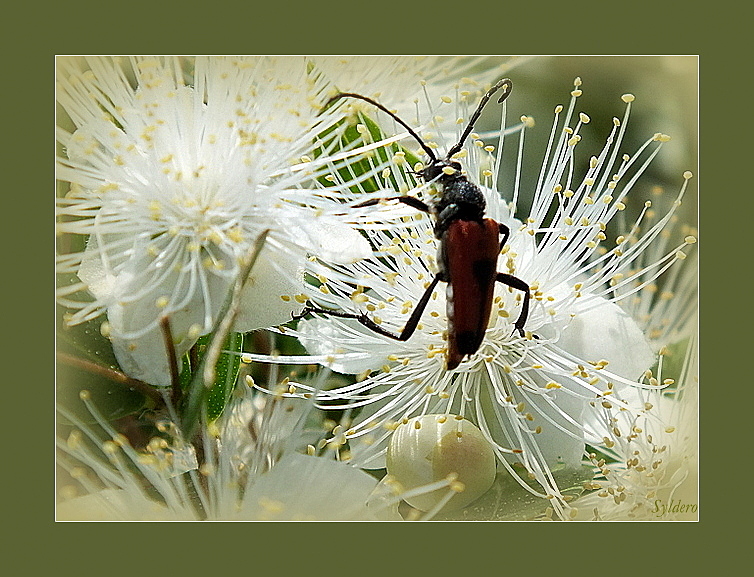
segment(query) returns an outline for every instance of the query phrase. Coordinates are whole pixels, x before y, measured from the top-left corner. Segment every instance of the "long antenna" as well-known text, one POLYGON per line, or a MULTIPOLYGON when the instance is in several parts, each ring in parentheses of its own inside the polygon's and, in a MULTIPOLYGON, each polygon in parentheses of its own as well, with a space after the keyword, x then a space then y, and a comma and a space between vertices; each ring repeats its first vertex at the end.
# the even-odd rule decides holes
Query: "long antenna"
POLYGON ((387 109, 385 106, 370 98, 356 93, 338 93, 327 101, 325 108, 338 99, 347 97, 359 99, 367 102, 371 104, 387 114, 391 117, 408 131, 410 135, 414 137, 424 150, 429 156, 434 163, 438 160, 432 149, 428 147, 412 128, 395 114, 387 109))
POLYGON ((504 88, 504 92, 497 101, 501 104, 510 94, 512 90, 512 81, 508 78, 503 78, 488 90, 481 100, 478 106, 467 125, 457 144, 452 147, 448 152, 446 158, 449 159, 461 150, 463 144, 473 129, 476 122, 479 118, 485 105, 489 100, 501 87, 504 88))

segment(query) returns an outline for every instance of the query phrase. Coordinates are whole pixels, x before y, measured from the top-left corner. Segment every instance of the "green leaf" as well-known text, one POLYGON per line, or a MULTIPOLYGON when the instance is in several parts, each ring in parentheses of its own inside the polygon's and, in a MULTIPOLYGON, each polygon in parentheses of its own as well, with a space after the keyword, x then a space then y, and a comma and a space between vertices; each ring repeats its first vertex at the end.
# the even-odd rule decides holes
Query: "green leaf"
MULTIPOLYGON (((216 377, 214 385, 210 388, 207 400, 207 415, 210 422, 221 416, 233 392, 238 376, 240 368, 240 355, 229 352, 222 352, 219 358, 215 370, 216 377)), ((223 345, 223 350, 241 354, 243 348, 243 333, 230 333, 223 345)), ((209 337, 202 337, 204 347, 208 346, 210 341, 209 337)))
MULTIPOLYGON (((410 172, 414 165, 420 161, 418 157, 395 142, 366 153, 365 157, 337 171, 340 178, 344 181, 349 181, 356 177, 366 174, 376 165, 386 162, 401 150, 405 154, 406 162, 403 168, 397 167, 403 173, 402 177, 410 182, 414 179, 410 172)), ((339 148, 344 149, 362 139, 363 135, 359 132, 358 125, 364 126, 369 136, 369 141, 376 142, 387 137, 377 123, 363 113, 359 113, 358 118, 354 117, 347 118, 318 135, 320 139, 324 143, 323 147, 318 147, 314 152, 315 158, 321 156, 324 150, 329 148, 337 137, 332 134, 344 124, 348 123, 347 127, 340 138, 339 148)), ((355 194, 375 192, 384 189, 385 185, 373 177, 363 181, 358 185, 350 186, 351 192, 355 194)), ((392 171, 388 178, 390 185, 396 192, 399 188, 399 183, 392 171)), ((323 186, 329 186, 333 184, 323 176, 318 179, 323 186)))
MULTIPOLYGON (((212 422, 222 415, 233 392, 240 369, 240 355, 243 351, 243 333, 230 333, 222 346, 223 350, 218 359, 215 369, 215 380, 206 395, 207 418, 212 422)), ((212 340, 212 334, 200 337, 194 347, 195 356, 193 368, 188 354, 184 356, 179 381, 183 390, 187 390, 196 376, 196 371, 200 370, 201 363, 212 340)))

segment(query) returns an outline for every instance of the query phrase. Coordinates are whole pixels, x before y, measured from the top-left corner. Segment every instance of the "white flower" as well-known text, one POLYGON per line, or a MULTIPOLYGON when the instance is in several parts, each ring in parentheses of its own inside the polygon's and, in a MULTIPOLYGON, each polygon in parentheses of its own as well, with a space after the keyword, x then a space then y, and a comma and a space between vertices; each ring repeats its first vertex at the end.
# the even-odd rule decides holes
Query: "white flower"
MULTIPOLYGON (((642 406, 643 410, 633 413, 623 427, 627 434, 590 455, 596 474, 594 481, 586 485, 590 492, 572 503, 578 510, 578 519, 621 520, 696 520, 699 505, 698 484, 698 367, 696 339, 692 338, 685 351, 679 348, 675 354, 683 354, 683 366, 680 374, 670 381, 676 381, 665 394, 658 391, 640 391, 632 404, 642 406)), ((664 380, 664 373, 659 373, 660 380, 664 380)))
POLYGON ((101 417, 84 391, 82 398, 106 436, 102 438, 90 427, 63 411, 76 427, 65 440, 57 442, 62 454, 58 461, 71 475, 78 486, 66 485, 60 489, 64 498, 57 506, 58 520, 168 521, 227 520, 242 521, 267 520, 401 520, 396 510, 399 499, 394 484, 378 481, 366 473, 326 456, 312 456, 298 452, 324 435, 325 431, 310 414, 311 403, 253 392, 245 386, 222 423, 203 427, 200 458, 195 447, 182 439, 180 429, 167 418, 157 423, 159 432, 144 448, 138 450, 101 417))
MULTIPOLYGON (((430 117, 429 111, 442 102, 474 106, 485 89, 485 85, 494 82, 523 61, 520 57, 467 56, 315 56, 310 59, 316 67, 339 92, 353 92, 376 99, 389 108, 395 110, 399 117, 411 122, 430 117)), ((452 129, 457 122, 460 108, 456 107, 453 114, 447 113, 439 123, 452 129)), ((364 111, 373 114, 375 110, 364 107, 364 111)))
POLYGON ((248 250, 263 230, 271 231, 246 287, 236 330, 246 331, 286 321, 299 303, 280 300, 279 295, 296 291, 308 250, 339 262, 350 262, 370 254, 367 243, 335 214, 337 208, 317 179, 334 168, 344 168, 351 160, 331 155, 341 151, 340 128, 334 128, 332 142, 317 142, 323 132, 335 127, 341 116, 333 110, 322 112, 328 86, 322 79, 308 72, 304 57, 206 58, 117 58, 59 59, 57 95, 62 111, 57 136, 63 151, 58 163, 57 177, 71 188, 58 202, 58 232, 63 235, 87 235, 86 248, 63 248, 57 264, 59 273, 71 273, 71 282, 59 289, 59 302, 75 310, 66 316, 70 325, 87 321, 107 311, 108 323, 102 329, 111 339, 121 367, 131 376, 156 385, 169 384, 169 361, 158 323, 161 316, 169 317, 178 357, 187 351, 201 334, 208 333, 248 250), (320 158, 305 157, 320 145, 320 158), (66 114, 73 128, 66 129, 66 114))
MULTIPOLYGON (((622 421, 623 428, 629 432, 590 456, 597 475, 589 487, 592 491, 572 504, 579 510, 579 519, 622 520, 696 520, 699 505, 698 494, 698 289, 697 252, 689 246, 689 256, 659 279, 623 301, 622 305, 638 320, 654 349, 658 351, 660 360, 654 372, 646 375, 650 383, 664 383, 665 389, 636 389, 630 393, 632 406, 643 408, 622 421)), ((653 247, 655 251, 671 238, 671 230, 666 230, 662 240, 653 247)), ((652 257, 650 248, 642 260, 648 262, 652 257)), ((694 230, 682 230, 685 236, 694 230)))
MULTIPOLYGON (((529 284, 532 302, 523 337, 513 328, 521 310, 521 292, 497 284, 490 323, 479 350, 452 372, 445 369, 447 323, 443 290, 434 291, 413 337, 402 343, 371 331, 355 320, 320 314, 300 322, 295 333, 315 359, 339 372, 362 374, 355 384, 317 393, 318 400, 332 407, 334 401, 352 409, 364 407, 338 442, 350 441, 354 464, 365 468, 383 468, 385 447, 393 428, 411 418, 428 414, 455 414, 474 422, 492 444, 500 463, 527 491, 547 499, 560 517, 568 516, 568 506, 557 483, 557 470, 580 468, 586 446, 612 445, 622 435, 626 414, 645 408, 632 404, 635 390, 662 387, 645 381, 645 372, 655 361, 655 353, 637 323, 617 304, 659 276, 677 260, 690 238, 641 269, 636 267, 643 252, 655 242, 674 209, 649 228, 638 233, 634 243, 622 238, 608 240, 608 224, 625 209, 627 196, 668 137, 656 133, 632 157, 620 151, 633 96, 625 95, 626 110, 622 121, 617 118, 603 148, 594 152, 582 171, 577 155, 580 130, 590 117, 574 111, 582 82, 578 79, 561 126, 563 107, 558 105, 546 156, 528 217, 519 222, 512 215, 518 196, 519 175, 515 175, 510 206, 493 189, 500 161, 475 137, 459 155, 471 180, 482 184, 487 204, 487 216, 510 227, 511 235, 498 260, 498 271, 512 274, 529 284)), ((434 276, 437 245, 431 225, 420 213, 411 222, 367 232, 375 250, 374 257, 346 266, 316 261, 309 267, 323 285, 308 294, 319 307, 364 314, 385 329, 399 332, 434 276)), ((431 202, 430 186, 421 185, 410 193, 431 202)), ((396 182, 406 177, 397 158, 393 173, 396 182)), ((381 213, 370 207, 375 219, 381 213)), ((675 203, 680 203, 685 183, 675 203)))

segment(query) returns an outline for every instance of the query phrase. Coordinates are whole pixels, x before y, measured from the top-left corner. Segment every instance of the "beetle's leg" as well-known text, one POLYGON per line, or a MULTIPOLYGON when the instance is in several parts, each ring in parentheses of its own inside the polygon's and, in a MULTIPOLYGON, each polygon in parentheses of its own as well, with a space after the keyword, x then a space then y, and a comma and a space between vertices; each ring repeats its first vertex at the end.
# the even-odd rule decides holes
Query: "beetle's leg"
POLYGON ((437 221, 444 221, 453 220, 460 211, 460 207, 455 203, 451 203, 444 207, 441 212, 437 216, 437 221))
POLYGON ((351 313, 308 305, 304 308, 302 312, 292 317, 293 321, 301 318, 310 313, 316 313, 343 318, 353 319, 369 329, 377 333, 398 341, 405 341, 409 339, 415 331, 422 315, 431 297, 433 291, 437 284, 441 280, 441 275, 437 274, 433 279, 425 291, 417 305, 400 333, 396 333, 388 330, 373 321, 364 313, 351 313))
POLYGON ((530 296, 530 288, 528 284, 514 276, 504 273, 497 273, 496 280, 501 283, 512 288, 520 290, 524 293, 524 298, 520 315, 515 324, 515 328, 521 336, 524 336, 524 332, 523 328, 528 317, 530 296))
POLYGON ((422 201, 412 196, 398 196, 400 197, 379 198, 371 199, 355 205, 352 205, 352 208, 357 208, 371 206, 384 202, 394 200, 405 204, 420 211, 427 213, 430 213, 430 207, 422 201))
POLYGON ((509 238, 510 232, 509 228, 504 224, 498 222, 499 229, 499 233, 503 236, 501 241, 499 250, 501 251, 507 242, 508 238, 509 238))
POLYGON ((446 230, 448 229, 449 223, 453 221, 460 211, 460 207, 455 203, 451 203, 444 208, 442 210, 437 216, 434 229, 435 235, 439 239, 446 230))

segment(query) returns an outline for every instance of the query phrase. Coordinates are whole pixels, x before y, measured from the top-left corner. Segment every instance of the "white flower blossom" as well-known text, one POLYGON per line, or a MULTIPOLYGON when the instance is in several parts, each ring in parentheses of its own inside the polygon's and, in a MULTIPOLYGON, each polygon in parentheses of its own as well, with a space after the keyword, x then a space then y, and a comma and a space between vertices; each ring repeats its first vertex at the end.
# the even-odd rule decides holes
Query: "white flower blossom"
POLYGON ((110 337, 121 368, 129 375, 155 385, 169 384, 169 360, 158 324, 161 317, 169 317, 178 358, 209 331, 251 245, 264 229, 271 232, 245 289, 242 311, 235 323, 239 332, 284 322, 300 303, 280 300, 279 294, 293 291, 299 282, 309 251, 345 264, 370 254, 367 242, 350 228, 318 179, 334 168, 346 168, 350 157, 342 151, 340 115, 336 110, 322 111, 329 90, 326 81, 308 71, 309 64, 303 57, 167 58, 60 58, 56 96, 61 110, 57 134, 61 149, 56 176, 70 187, 58 201, 58 231, 62 238, 57 272, 69 274, 70 282, 59 287, 59 302, 73 310, 65 318, 70 325, 108 314, 102 333, 110 337), (76 247, 72 234, 88 239, 85 247, 76 247), (320 138, 326 130, 333 138, 322 144, 320 138), (319 147, 319 158, 311 155, 319 147))
POLYGON ((696 339, 692 338, 685 351, 678 349, 675 354, 683 354, 683 366, 680 374, 665 380, 665 373, 657 373, 661 380, 672 383, 666 392, 648 390, 638 391, 631 404, 643 407, 623 420, 622 427, 626 434, 599 448, 599 454, 591 453, 590 458, 596 473, 594 480, 586 485, 590 492, 573 503, 578 512, 578 519, 613 520, 692 520, 698 519, 698 364, 696 339))
MULTIPOLYGON (((400 499, 398 486, 388 480, 379 482, 368 474, 326 456, 308 455, 302 452, 326 432, 315 419, 309 419, 311 403, 258 393, 244 386, 223 421, 203 427, 199 452, 182 438, 180 428, 167 416, 156 424, 159 432, 144 448, 134 448, 126 438, 105 421, 83 391, 82 398, 101 429, 85 424, 63 410, 63 415, 76 426, 67 438, 58 440, 61 456, 58 461, 70 474, 74 483, 61 487, 62 500, 57 506, 57 520, 150 521, 402 520, 396 510, 400 499)), ((435 486, 449 486, 446 481, 435 486)))
MULTIPOLYGON (((637 266, 643 253, 654 244, 680 201, 691 173, 684 174, 684 184, 671 210, 651 227, 639 230, 649 203, 638 218, 636 239, 608 239, 608 224, 626 208, 627 197, 634 189, 638 179, 669 137, 655 133, 631 156, 620 151, 633 96, 624 94, 625 112, 622 119, 616 118, 602 150, 596 150, 581 169, 579 131, 590 117, 575 110, 581 83, 577 78, 569 108, 557 107, 550 139, 529 215, 520 221, 513 217, 518 197, 519 174, 512 179, 512 203, 505 203, 494 187, 498 177, 502 140, 496 153, 475 136, 458 155, 470 179, 481 184, 487 203, 487 216, 510 227, 511 237, 499 256, 498 271, 513 274, 529 284, 532 302, 523 336, 513 329, 521 309, 521 292, 497 284, 489 325, 479 350, 453 371, 446 371, 446 300, 442 290, 434 291, 415 333, 403 343, 371 331, 355 320, 317 313, 284 332, 296 334, 312 356, 297 362, 319 362, 341 373, 361 374, 356 383, 326 391, 312 391, 318 401, 332 408, 340 406, 356 412, 352 424, 332 442, 350 442, 353 465, 381 469, 391 430, 415 417, 431 414, 454 414, 474 422, 493 446, 499 462, 528 492, 547 499, 560 518, 572 515, 557 481, 557 471, 580 468, 587 446, 612 446, 623 434, 628 415, 645 410, 634 403, 635 391, 663 388, 644 377, 657 358, 641 327, 618 304, 649 284, 682 257, 681 248, 694 241, 691 237, 645 265, 637 266)), ((350 265, 313 261, 309 269, 321 284, 308 290, 309 299, 319 307, 365 315, 384 328, 399 333, 435 273, 438 244, 429 221, 420 213, 406 222, 367 230, 375 256, 350 265)), ((396 153, 392 172, 384 183, 410 181, 402 167, 405 159, 396 153)), ((411 188, 410 194, 431 202, 431 184, 411 188)), ((386 213, 370 207, 371 212, 375 220, 386 213)), ((522 129, 518 165, 520 169, 524 133, 522 129)), ((408 189, 404 186, 386 196, 395 196, 408 189)))
MULTIPOLYGON (((657 367, 646 375, 648 381, 665 385, 663 389, 636 389, 630 393, 631 405, 643 408, 623 420, 622 427, 629 433, 600 448, 600 454, 589 455, 596 472, 595 480, 588 485, 590 492, 573 503, 579 512, 578 519, 621 520, 693 520, 697 518, 699 502, 698 495, 698 285, 697 252, 690 246, 681 265, 672 268, 655 283, 648 285, 620 304, 636 319, 659 356, 657 367)), ((643 254, 642 262, 648 263, 672 238, 671 229, 665 229, 659 242, 643 254)), ((684 226, 682 232, 693 245, 693 229, 684 226)))
MULTIPOLYGON (((526 59, 521 57, 462 56, 315 56, 310 59, 337 91, 358 93, 378 100, 390 109, 394 109, 398 116, 410 122, 430 118, 430 112, 440 102, 470 103, 473 107, 485 89, 485 84, 492 83, 526 59)), ((442 125, 443 129, 452 130, 457 123, 459 108, 454 108, 454 113, 431 119, 437 124, 442 125)), ((374 112, 364 107, 365 113, 374 112)))

